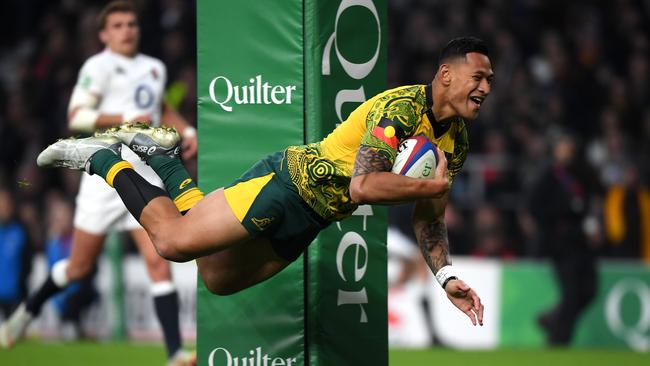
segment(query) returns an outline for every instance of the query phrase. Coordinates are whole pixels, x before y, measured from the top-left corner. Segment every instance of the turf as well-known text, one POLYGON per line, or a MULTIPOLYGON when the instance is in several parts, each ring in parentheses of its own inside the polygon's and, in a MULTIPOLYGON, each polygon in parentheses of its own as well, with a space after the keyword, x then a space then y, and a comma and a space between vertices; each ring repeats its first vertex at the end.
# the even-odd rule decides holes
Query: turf
MULTIPOLYGON (((428 350, 391 350, 389 358, 390 366, 444 365, 449 366, 578 366, 645 366, 650 365, 650 354, 619 350, 591 349, 548 350, 507 350, 485 351, 457 351, 437 348, 428 350)), ((56 366, 60 365, 71 366, 161 366, 165 364, 164 351, 162 345, 150 345, 123 343, 93 343, 89 342, 59 343, 26 342, 20 344, 10 351, 0 351, 0 365, 5 366, 39 365, 56 366)))
POLYGON ((394 366, 423 365, 468 366, 598 366, 650 366, 650 354, 637 353, 623 350, 586 349, 518 350, 472 351, 460 351, 439 349, 417 351, 411 350, 391 350, 389 357, 389 365, 394 366))
POLYGON ((33 365, 62 366, 143 366, 149 365, 164 366, 166 359, 163 345, 151 345, 120 343, 110 343, 76 342, 70 343, 22 342, 9 351, 0 349, 0 366, 29 366, 33 365))

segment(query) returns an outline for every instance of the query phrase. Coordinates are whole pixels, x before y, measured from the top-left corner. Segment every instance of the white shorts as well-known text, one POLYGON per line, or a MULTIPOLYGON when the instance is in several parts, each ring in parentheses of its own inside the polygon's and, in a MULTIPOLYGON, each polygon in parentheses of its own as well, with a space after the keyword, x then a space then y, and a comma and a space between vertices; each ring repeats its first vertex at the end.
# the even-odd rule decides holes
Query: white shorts
MULTIPOLYGON (((109 186, 101 176, 83 173, 79 190, 76 200, 76 207, 74 219, 74 227, 89 233, 97 235, 103 235, 113 231, 128 231, 143 228, 126 208, 116 190, 109 186)), ((152 169, 143 162, 127 147, 123 146, 122 157, 132 163, 136 171, 149 182, 159 187, 163 186, 162 182, 152 169)))

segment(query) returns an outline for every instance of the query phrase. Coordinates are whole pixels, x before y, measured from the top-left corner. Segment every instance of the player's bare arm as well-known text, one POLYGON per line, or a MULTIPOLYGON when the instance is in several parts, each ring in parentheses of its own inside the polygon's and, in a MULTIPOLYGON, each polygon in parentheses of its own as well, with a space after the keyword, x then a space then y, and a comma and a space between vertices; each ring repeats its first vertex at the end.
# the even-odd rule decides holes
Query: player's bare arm
POLYGON ((364 175, 373 172, 387 172, 391 170, 391 164, 388 158, 381 154, 377 149, 363 145, 361 145, 356 156, 353 174, 355 176, 364 175))
POLYGON ((449 249, 449 244, 446 224, 444 221, 444 208, 446 205, 447 198, 446 194, 443 198, 435 200, 421 200, 416 203, 413 221, 414 229, 418 244, 425 260, 431 271, 435 274, 443 267, 451 264, 449 249))
MULTIPOLYGON (((427 264, 435 275, 445 267, 451 265, 450 252, 447 229, 444 219, 444 214, 447 202, 447 194, 441 198, 435 199, 420 200, 416 202, 413 220, 413 226, 419 247, 427 264)), ((474 325, 478 324, 483 325, 483 315, 484 307, 478 295, 465 282, 454 277, 450 277, 451 279, 442 283, 444 289, 450 301, 458 308, 468 316, 474 325)))
POLYGON ((75 88, 68 107, 68 125, 70 130, 74 132, 83 132, 90 133, 98 129, 102 129, 120 125, 126 122, 136 121, 150 124, 152 119, 151 114, 146 114, 135 116, 128 116, 121 114, 113 114, 101 113, 96 109, 102 99, 100 95, 79 88, 75 88))
POLYGON ((388 159, 389 154, 371 146, 361 145, 357 153, 350 188, 350 194, 353 200, 360 204, 370 203, 381 204, 393 204, 406 202, 424 198, 438 197, 445 194, 449 188, 449 183, 446 160, 443 153, 439 150, 440 160, 436 168, 435 174, 432 179, 417 179, 391 173, 392 162, 388 159))
MULTIPOLYGON (((126 122, 136 122, 150 124, 152 119, 151 115, 146 114, 134 117, 135 118, 126 118, 120 114, 112 114, 98 113, 97 116, 92 125, 92 129, 103 129, 121 125, 126 122)), ((71 121, 75 118, 76 114, 79 112, 79 108, 77 108, 69 113, 68 120, 71 121)), ((69 128, 73 131, 84 132, 89 132, 91 131, 86 131, 75 128, 71 123, 69 128)))

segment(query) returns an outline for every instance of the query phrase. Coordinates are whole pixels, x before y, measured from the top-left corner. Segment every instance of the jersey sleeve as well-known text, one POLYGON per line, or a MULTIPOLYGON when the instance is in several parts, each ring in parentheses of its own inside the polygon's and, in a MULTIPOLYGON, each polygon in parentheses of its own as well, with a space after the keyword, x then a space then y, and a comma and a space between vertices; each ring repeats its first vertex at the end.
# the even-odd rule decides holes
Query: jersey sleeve
POLYGON ((75 87, 99 96, 101 96, 108 85, 109 75, 109 68, 101 65, 98 59, 94 58, 91 58, 83 65, 79 73, 75 87))
POLYGON ((169 82, 168 78, 167 71, 165 64, 161 61, 159 63, 159 68, 160 66, 162 81, 163 89, 164 91, 166 87, 168 82, 169 82))
POLYGON ((366 122, 366 131, 361 140, 361 145, 368 146, 374 148, 387 158, 393 163, 397 154, 397 148, 400 142, 412 135, 416 129, 419 120, 415 104, 409 97, 396 100, 389 100, 388 103, 378 103, 368 115, 366 122))
POLYGON ((168 83, 169 83, 167 71, 165 64, 161 61, 159 61, 157 67, 159 68, 161 75, 162 94, 161 103, 162 103, 161 107, 169 103, 168 87, 168 83))

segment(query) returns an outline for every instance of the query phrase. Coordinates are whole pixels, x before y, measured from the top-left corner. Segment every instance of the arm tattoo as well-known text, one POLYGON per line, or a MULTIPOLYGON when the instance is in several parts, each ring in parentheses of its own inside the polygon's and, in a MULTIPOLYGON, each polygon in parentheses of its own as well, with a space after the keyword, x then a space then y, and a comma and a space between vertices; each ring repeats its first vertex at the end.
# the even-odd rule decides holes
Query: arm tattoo
POLYGON ((430 268, 434 274, 438 272, 439 269, 451 263, 449 252, 449 245, 446 225, 443 219, 437 219, 437 220, 421 225, 415 229, 418 243, 424 258, 430 268))
POLYGON ((354 166, 353 176, 362 175, 375 172, 391 171, 392 166, 388 158, 380 153, 381 152, 374 148, 363 145, 361 145, 357 153, 354 166))

